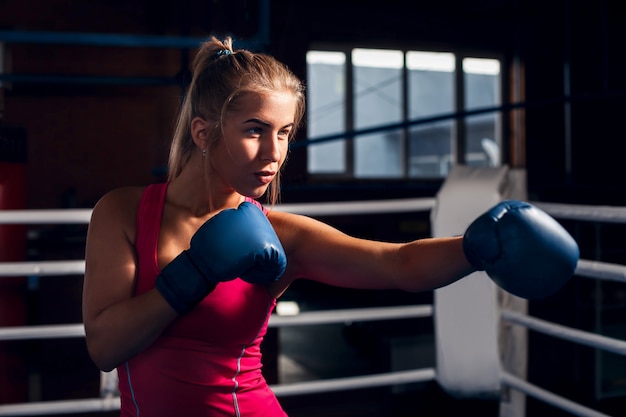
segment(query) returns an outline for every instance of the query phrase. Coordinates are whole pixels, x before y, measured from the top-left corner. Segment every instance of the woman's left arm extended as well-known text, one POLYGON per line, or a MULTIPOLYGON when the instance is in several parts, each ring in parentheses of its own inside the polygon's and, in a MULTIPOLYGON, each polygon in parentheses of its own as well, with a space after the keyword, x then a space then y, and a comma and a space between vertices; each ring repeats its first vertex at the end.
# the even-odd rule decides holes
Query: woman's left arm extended
POLYGON ((359 289, 399 289, 414 292, 430 290, 447 285, 474 271, 466 259, 462 247, 462 237, 436 238, 427 238, 405 243, 391 243, 352 237, 318 220, 304 216, 273 211, 269 217, 287 253, 287 270, 283 278, 289 282, 298 278, 304 278, 335 286, 359 289))

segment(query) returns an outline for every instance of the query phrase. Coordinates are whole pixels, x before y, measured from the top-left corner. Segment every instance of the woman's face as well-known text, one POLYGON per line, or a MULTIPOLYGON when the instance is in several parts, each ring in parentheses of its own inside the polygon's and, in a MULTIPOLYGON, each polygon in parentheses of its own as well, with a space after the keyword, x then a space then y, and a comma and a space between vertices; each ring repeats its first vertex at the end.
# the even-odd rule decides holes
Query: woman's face
POLYGON ((214 179, 218 181, 217 185, 227 192, 235 191, 249 197, 257 198, 263 195, 271 182, 278 173, 287 156, 290 133, 294 126, 294 119, 296 108, 296 100, 292 93, 285 92, 258 94, 250 93, 240 99, 238 108, 227 116, 223 125, 224 136, 211 151, 214 179))

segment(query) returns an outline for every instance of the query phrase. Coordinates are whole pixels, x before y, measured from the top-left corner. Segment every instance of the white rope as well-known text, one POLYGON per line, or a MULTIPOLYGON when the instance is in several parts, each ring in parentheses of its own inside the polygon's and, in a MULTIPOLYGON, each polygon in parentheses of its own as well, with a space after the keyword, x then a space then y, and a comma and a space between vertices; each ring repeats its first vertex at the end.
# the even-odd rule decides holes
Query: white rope
POLYGON ((416 318, 432 316, 432 305, 416 306, 396 306, 372 308, 364 308, 303 312, 293 316, 284 316, 272 315, 269 322, 269 327, 279 327, 309 325, 363 321, 386 320, 416 318))
POLYGON ((22 262, 6 262, 0 263, 0 277, 5 276, 29 276, 72 275, 79 275, 84 274, 85 266, 85 260, 66 260, 64 261, 44 261, 22 262))
MULTIPOLYGON (((1 263, 0 276, 34 276, 55 275, 84 274, 85 264, 85 260, 70 260, 68 261, 42 261, 20 262, 5 262, 1 263)), ((575 270, 576 275, 598 279, 626 282, 626 266, 622 265, 590 260, 580 259, 575 270)))
MULTIPOLYGON (((339 202, 279 204, 269 209, 313 216, 330 215, 348 215, 378 213, 411 212, 428 211, 434 206, 436 200, 432 198, 412 198, 408 199, 371 200, 339 202)), ((24 210, 0 210, 0 224, 84 224, 89 223, 93 209, 63 209, 33 210, 26 209, 24 210)))
MULTIPOLYGON (((412 198, 408 199, 371 200, 342 202, 306 203, 280 204, 274 206, 273 210, 309 215, 348 215, 374 213, 412 212, 432 210, 437 200, 433 198, 412 198)), ((24 210, 0 210, 0 224, 87 224, 91 217, 92 209, 58 209, 38 210, 26 209, 24 210)), ((599 206, 587 205, 575 205, 540 202, 530 202, 556 218, 592 221, 626 223, 626 207, 599 206)))
POLYGON ((626 283, 626 266, 622 265, 603 262, 580 259, 577 265, 575 273, 577 275, 597 279, 618 281, 626 283))
POLYGON ((274 206, 273 210, 313 216, 332 215, 342 215, 373 214, 403 212, 415 212, 431 210, 434 205, 436 200, 433 198, 414 198, 410 199, 392 199, 388 200, 336 202, 288 204, 279 204, 274 206))
POLYGON ((85 224, 89 222, 91 217, 92 209, 60 209, 34 210, 0 210, 0 224, 85 224))
MULTIPOLYGON (((371 375, 310 381, 287 384, 280 384, 269 386, 278 397, 329 392, 335 392, 339 390, 349 390, 429 381, 434 380, 435 374, 434 369, 430 368, 384 373, 371 375)), ((18 416, 43 415, 65 413, 80 413, 118 410, 120 406, 120 400, 118 396, 99 399, 93 399, 58 401, 50 401, 18 404, 0 405, 0 416, 18 416)))
POLYGON ((594 410, 576 403, 570 400, 547 391, 534 385, 511 374, 506 372, 504 372, 502 376, 502 383, 536 398, 563 410, 565 410, 577 416, 584 417, 611 417, 607 415, 594 410))
POLYGON ((540 202, 530 202, 554 217, 561 219, 570 219, 574 220, 619 223, 626 223, 626 207, 621 207, 594 205, 576 205, 540 202))
POLYGON ((325 392, 334 392, 340 390, 348 390, 375 387, 382 386, 397 385, 409 383, 430 381, 435 378, 435 372, 433 368, 426 368, 404 371, 400 371, 370 375, 302 382, 287 384, 273 385, 271 387, 275 394, 280 397, 295 395, 320 393, 325 392))
POLYGON ((34 325, 24 326, 0 327, 0 341, 13 340, 46 339, 57 338, 85 337, 85 333, 83 324, 64 324, 62 325, 34 325))
POLYGON ((502 319, 514 323, 522 325, 545 334, 588 346, 601 349, 621 355, 626 356, 626 341, 621 340, 571 328, 508 310, 502 310, 502 319))
MULTIPOLYGON (((294 316, 284 316, 272 315, 268 327, 279 327, 324 324, 334 323, 402 319, 429 317, 432 313, 432 306, 428 305, 412 306, 398 306, 367 308, 344 309, 304 312, 294 316)), ((83 324, 66 324, 64 325, 38 325, 7 327, 0 328, 0 340, 17 340, 80 337, 85 336, 83 324)))
POLYGON ((0 416, 25 416, 78 413, 101 412, 115 411, 120 409, 120 397, 109 397, 107 398, 79 399, 75 400, 47 401, 17 404, 0 405, 0 416))

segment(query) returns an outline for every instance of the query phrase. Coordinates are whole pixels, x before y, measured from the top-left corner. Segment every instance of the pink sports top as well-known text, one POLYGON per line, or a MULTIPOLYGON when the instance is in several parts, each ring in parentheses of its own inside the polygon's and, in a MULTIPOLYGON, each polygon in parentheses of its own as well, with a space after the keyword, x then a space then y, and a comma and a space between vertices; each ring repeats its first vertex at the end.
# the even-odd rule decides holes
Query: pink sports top
MULTIPOLYGON (((191 312, 176 319, 150 347, 118 367, 122 417, 209 417, 239 417, 286 416, 262 374, 260 345, 266 332, 268 321, 277 301, 269 296, 265 288, 237 279, 220 284, 191 312)), ((167 187, 167 183, 149 185, 144 192, 138 209, 136 229, 136 248, 138 267, 135 295, 139 295, 153 288, 159 272, 157 261, 157 248, 161 219, 167 187)), ((246 199, 262 207, 257 201, 246 199)))

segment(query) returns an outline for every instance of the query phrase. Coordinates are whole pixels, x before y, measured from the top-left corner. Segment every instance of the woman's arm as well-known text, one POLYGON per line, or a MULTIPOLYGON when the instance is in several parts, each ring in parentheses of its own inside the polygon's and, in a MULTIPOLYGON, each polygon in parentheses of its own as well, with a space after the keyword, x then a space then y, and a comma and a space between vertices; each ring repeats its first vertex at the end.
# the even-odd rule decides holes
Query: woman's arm
POLYGON ((155 289, 137 297, 133 296, 137 268, 134 244, 135 236, 135 219, 138 202, 141 194, 141 188, 124 188, 112 192, 103 197, 94 208, 88 230, 86 248, 86 266, 83 291, 83 320, 85 328, 87 348, 92 359, 100 369, 108 372, 151 344, 177 315, 176 313, 155 289))
POLYGON ((438 238, 428 238, 405 243, 390 243, 351 237, 326 224, 308 217, 281 212, 271 212, 269 217, 287 253, 287 270, 283 278, 286 283, 298 278, 305 278, 336 286, 364 289, 400 289, 413 292, 430 290, 447 285, 474 271, 463 254, 462 237, 438 238))

